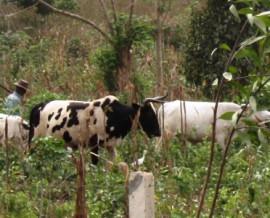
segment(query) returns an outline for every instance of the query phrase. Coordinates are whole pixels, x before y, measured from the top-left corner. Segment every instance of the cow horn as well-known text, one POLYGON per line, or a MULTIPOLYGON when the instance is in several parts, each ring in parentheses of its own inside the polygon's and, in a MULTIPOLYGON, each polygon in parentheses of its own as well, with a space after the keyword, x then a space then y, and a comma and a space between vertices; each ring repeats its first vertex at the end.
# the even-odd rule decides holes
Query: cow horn
POLYGON ((150 102, 160 103, 164 103, 167 102, 162 100, 164 99, 168 96, 168 92, 163 96, 159 96, 152 98, 146 98, 144 101, 144 105, 146 105, 150 102))

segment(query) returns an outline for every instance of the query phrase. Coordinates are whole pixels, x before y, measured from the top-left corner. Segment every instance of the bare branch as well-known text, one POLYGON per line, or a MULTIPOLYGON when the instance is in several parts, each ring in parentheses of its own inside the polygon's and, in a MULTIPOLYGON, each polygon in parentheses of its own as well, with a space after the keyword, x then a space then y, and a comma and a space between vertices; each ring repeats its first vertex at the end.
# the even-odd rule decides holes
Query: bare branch
MULTIPOLYGON (((226 163, 228 153, 229 149, 232 139, 232 137, 235 131, 235 129, 234 127, 230 134, 230 136, 225 149, 223 156, 222 163, 221 162, 219 177, 216 186, 216 188, 210 212, 209 217, 213 217, 214 212, 217 200, 222 179, 226 163)), ((224 72, 226 72, 228 68, 232 61, 232 60, 240 41, 240 36, 242 35, 246 28, 248 23, 248 21, 246 20, 239 33, 235 42, 232 50, 229 57, 227 62, 225 68, 224 72)), ((213 129, 215 129, 216 125, 217 113, 218 103, 220 99, 221 95, 221 91, 223 90, 224 83, 224 79, 222 76, 221 83, 217 92, 215 109, 214 110, 214 118, 213 129)), ((244 111, 245 109, 243 109, 237 121, 237 124, 244 111)), ((214 138, 215 136, 215 132, 214 130, 212 134, 214 138)), ((212 146, 214 146, 213 143, 212 146)))
POLYGON ((104 15, 107 20, 108 25, 112 35, 116 35, 115 34, 111 20, 109 16, 109 15, 108 11, 104 2, 104 0, 99 0, 99 1, 101 4, 103 11, 104 15))
MULTIPOLYGON (((218 103, 220 99, 224 84, 224 79, 222 78, 217 92, 215 104, 213 121, 212 126, 212 137, 211 146, 210 157, 207 170, 207 173, 203 187, 201 201, 200 199, 199 206, 197 212, 196 218, 199 218, 202 211, 202 208, 204 203, 207 187, 208 189, 208 184, 210 180, 211 172, 213 163, 214 155, 214 150, 215 144, 214 140, 216 136, 216 125, 217 115, 218 103)), ((232 138, 233 135, 235 131, 235 127, 231 132, 223 155, 223 159, 221 164, 218 182, 217 181, 216 188, 214 198, 212 204, 210 213, 209 217, 212 217, 214 212, 216 201, 218 197, 221 180, 222 179, 225 166, 228 153, 228 151, 232 138)), ((236 49, 239 44, 240 37, 244 31, 247 25, 247 21, 246 21, 239 33, 233 47, 225 67, 225 71, 226 73, 227 69, 231 63, 234 53, 235 55, 236 49)), ((238 117, 241 117, 241 113, 240 116, 238 117)))
POLYGON ((127 25, 127 29, 128 31, 126 32, 130 32, 132 20, 132 17, 134 12, 135 4, 135 0, 131 0, 130 10, 129 19, 127 25))
POLYGON ((55 12, 78 20, 89 25, 99 32, 109 43, 113 44, 112 40, 111 39, 107 33, 102 30, 99 26, 90 20, 87 19, 80 16, 76 14, 71 13, 63 10, 58 9, 45 2, 42 0, 37 0, 37 2, 41 4, 55 12))
POLYGON ((111 0, 111 8, 112 6, 114 20, 117 21, 117 18, 115 5, 114 0, 111 0))
POLYGON ((161 22, 162 26, 164 24, 169 14, 170 8, 171 10, 172 0, 169 0, 168 3, 168 9, 164 17, 161 22))

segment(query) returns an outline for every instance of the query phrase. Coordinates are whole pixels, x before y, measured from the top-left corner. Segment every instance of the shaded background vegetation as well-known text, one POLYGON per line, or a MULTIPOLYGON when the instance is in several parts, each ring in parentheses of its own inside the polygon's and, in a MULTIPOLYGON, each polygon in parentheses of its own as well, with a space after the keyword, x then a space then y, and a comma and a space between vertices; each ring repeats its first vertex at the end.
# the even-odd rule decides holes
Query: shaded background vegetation
MULTIPOLYGON (((88 100, 98 98, 108 94, 114 94, 124 102, 140 101, 145 97, 161 94, 155 92, 156 80, 156 72, 155 39, 157 31, 156 24, 155 1, 151 0, 144 1, 138 0, 136 4, 132 28, 134 35, 126 35, 125 29, 130 6, 130 1, 115 1, 119 18, 112 23, 119 37, 115 37, 110 31, 111 45, 98 31, 79 21, 53 13, 40 5, 32 6, 36 1, 16 0, 1 2, 0 17, 0 84, 13 90, 13 83, 22 78, 30 81, 30 89, 25 104, 25 119, 28 119, 29 110, 37 103, 45 100, 62 99, 88 100), (119 57, 116 49, 123 45, 129 45, 131 74, 127 83, 120 89, 118 82, 119 57)), ((238 23, 229 10, 231 4, 224 1, 162 1, 160 10, 164 12, 166 19, 163 26, 163 60, 164 86, 170 93, 168 100, 176 99, 207 100, 214 100, 216 88, 211 85, 216 78, 221 79, 230 53, 244 20, 238 23)), ((0 183, 0 216, 15 217, 73 217, 74 207, 76 174, 69 151, 63 148, 62 142, 48 139, 39 141, 39 146, 22 160, 19 152, 12 149, 9 155, 10 179, 7 175, 5 150, 1 150, 0 159, 1 174, 0 183)), ((145 163, 140 169, 153 172, 155 180, 156 217, 195 217, 209 158, 210 143, 206 140, 197 146, 188 144, 185 149, 177 139, 170 143, 169 154, 154 153, 154 141, 149 141, 140 133, 137 150, 132 136, 128 137, 120 147, 117 162, 123 161, 129 163, 133 162, 135 152, 141 154, 146 148, 152 155, 147 156, 145 163)), ((245 145, 239 139, 231 149, 216 209, 216 217, 269 217, 269 178, 270 174, 269 151, 267 144, 258 140, 256 133, 252 132, 250 136, 252 143, 245 145)), ((124 177, 116 165, 110 173, 106 172, 106 164, 104 160, 96 167, 91 165, 86 155, 86 183, 88 212, 90 217, 124 217, 125 193, 124 177)), ((237 79, 230 84, 226 84, 221 99, 240 103, 246 102, 256 86, 264 81, 269 72, 269 56, 256 56, 250 50, 246 50, 246 55, 239 54, 239 58, 235 59, 228 70, 237 79), (248 55, 252 56, 257 62, 251 62, 248 55)), ((106 31, 109 27, 105 20, 99 1, 57 1, 46 1, 57 7, 80 15, 95 22, 106 31)), ((210 210, 221 161, 221 151, 218 151, 214 160, 213 169, 202 215, 206 217, 210 210)), ((258 106, 269 108, 269 94, 266 86, 257 98, 258 106)), ((256 27, 246 29, 241 40, 260 33, 256 27)), ((7 93, 4 89, 0 89, 0 96, 3 100, 7 93)), ((257 45, 252 47, 256 52, 261 50, 257 45)), ((241 18, 245 18, 246 12, 242 10, 241 18)), ((261 0, 269 9, 269 3, 261 0)))

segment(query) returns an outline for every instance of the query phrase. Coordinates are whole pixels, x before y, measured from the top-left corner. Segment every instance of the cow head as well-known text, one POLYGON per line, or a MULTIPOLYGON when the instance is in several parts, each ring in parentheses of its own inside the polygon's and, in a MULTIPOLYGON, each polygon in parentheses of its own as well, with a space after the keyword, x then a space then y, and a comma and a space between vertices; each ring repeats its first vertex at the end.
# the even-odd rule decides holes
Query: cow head
POLYGON ((143 106, 140 106, 140 111, 139 122, 142 129, 147 135, 150 139, 151 138, 156 136, 157 137, 161 136, 161 134, 156 111, 152 103, 153 102, 160 103, 164 103, 163 99, 165 99, 166 98, 168 94, 166 94, 166 95, 153 98, 149 98, 145 99, 144 104, 143 106))
POLYGON ((253 113, 252 113, 250 117, 253 122, 258 123, 268 121, 270 120, 270 112, 265 110, 263 111, 257 111, 253 113))

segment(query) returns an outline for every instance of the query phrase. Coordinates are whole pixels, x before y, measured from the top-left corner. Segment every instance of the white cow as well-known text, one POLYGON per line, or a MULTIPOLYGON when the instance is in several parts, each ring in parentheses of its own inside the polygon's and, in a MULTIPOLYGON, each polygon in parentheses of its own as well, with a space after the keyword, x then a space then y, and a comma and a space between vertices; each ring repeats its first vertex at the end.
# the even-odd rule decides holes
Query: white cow
MULTIPOLYGON (((170 102, 164 103, 159 109, 158 114, 158 118, 162 135, 158 142, 156 146, 157 151, 162 141, 162 138, 167 142, 179 132, 183 134, 187 140, 194 143, 203 141, 202 140, 207 137, 211 140, 213 118, 214 114, 215 102, 205 102, 181 101, 178 100, 170 102)), ((227 145, 227 141, 230 133, 233 127, 233 123, 229 120, 219 119, 221 115, 227 112, 238 112, 240 113, 242 109, 241 106, 235 103, 227 102, 222 102, 218 104, 216 127, 216 136, 215 140, 223 149, 227 145)), ((262 121, 270 120, 270 112, 266 111, 257 111, 248 117, 248 119, 254 122, 258 123, 262 121)), ((243 127, 244 123, 240 121, 237 127, 243 127)), ((235 138, 237 134, 232 137, 235 138)))
POLYGON ((27 122, 20 117, 15 115, 9 115, 0 113, 0 147, 5 145, 7 141, 11 141, 14 145, 18 147, 24 151, 28 144, 28 140, 29 130, 30 128, 27 122), (7 128, 7 132, 6 134, 6 130, 7 128), (7 135, 7 140, 6 138, 7 135))

